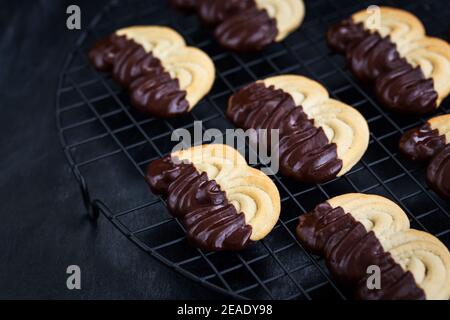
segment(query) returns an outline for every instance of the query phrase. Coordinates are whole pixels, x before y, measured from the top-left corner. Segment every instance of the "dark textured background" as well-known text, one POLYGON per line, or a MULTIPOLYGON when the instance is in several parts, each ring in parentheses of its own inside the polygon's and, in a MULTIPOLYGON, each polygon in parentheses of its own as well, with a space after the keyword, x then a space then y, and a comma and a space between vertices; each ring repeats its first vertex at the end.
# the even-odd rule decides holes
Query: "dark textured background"
POLYGON ((221 297, 170 270, 138 249, 103 218, 95 228, 86 218, 78 186, 70 170, 61 148, 55 123, 55 92, 59 73, 67 51, 78 36, 78 31, 68 31, 65 26, 66 7, 71 4, 79 4, 82 10, 82 22, 84 27, 107 0, 87 1, 22 0, 18 1, 2 1, 0 15, 0 163, 0 298, 65 299, 91 299, 128 298, 145 299, 192 298, 196 299, 221 297), (66 287, 66 267, 71 264, 78 264, 82 270, 82 291, 69 291, 66 287))

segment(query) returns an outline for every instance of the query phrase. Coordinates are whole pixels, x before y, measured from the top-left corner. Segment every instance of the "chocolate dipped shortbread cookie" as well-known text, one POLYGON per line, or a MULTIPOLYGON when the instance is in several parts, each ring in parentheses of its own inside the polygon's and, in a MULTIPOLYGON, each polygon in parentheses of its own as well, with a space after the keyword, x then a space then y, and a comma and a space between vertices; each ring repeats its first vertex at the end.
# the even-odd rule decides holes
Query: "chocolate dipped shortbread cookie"
MULTIPOLYGON (((208 25, 215 27, 214 35, 219 44, 228 49, 240 52, 245 52, 258 51, 272 43, 281 41, 285 38, 292 32, 299 27, 304 17, 304 5, 302 0, 196 0, 197 13, 203 22, 208 25)), ((178 6, 180 9, 184 6, 178 6)))
POLYGON ((204 52, 196 48, 186 46, 184 39, 176 32, 170 28, 157 26, 135 26, 118 30, 113 34, 106 38, 97 42, 89 53, 89 57, 92 63, 98 70, 112 73, 112 78, 130 91, 131 105, 141 111, 155 117, 168 118, 184 114, 192 110, 201 98, 209 92, 214 82, 215 72, 214 64, 204 52))
POLYGON ((438 38, 426 36, 424 28, 419 19, 407 11, 388 7, 380 7, 379 11, 362 10, 330 28, 327 34, 328 43, 332 49, 345 54, 349 66, 356 78, 366 83, 373 85, 377 98, 386 108, 398 112, 414 114, 422 114, 430 112, 436 109, 450 92, 450 45, 445 41, 438 38))
POLYGON ((229 100, 227 115, 236 126, 245 129, 265 129, 269 132, 273 129, 278 129, 279 135, 278 153, 281 173, 302 182, 319 183, 328 181, 349 171, 361 158, 368 147, 369 133, 367 122, 357 110, 339 101, 330 98, 326 89, 318 83, 305 77, 294 75, 282 75, 255 82, 234 93, 229 100))
POLYGON ((420 127, 409 130, 402 135, 399 144, 400 151, 409 159, 415 161, 420 161, 428 163, 427 176, 427 182, 431 189, 443 198, 450 202, 450 115, 442 115, 430 119, 420 127))
POLYGON ((208 251, 233 250, 241 250, 248 246, 251 242, 260 240, 270 232, 277 222, 280 212, 280 197, 277 189, 272 180, 261 171, 248 166, 244 158, 234 149, 225 145, 204 145, 173 153, 168 156, 150 163, 147 170, 146 178, 153 192, 161 195, 167 199, 167 205, 171 214, 181 220, 186 229, 189 242, 195 246, 208 251))
POLYGON ((320 204, 312 211, 300 216, 296 234, 301 244, 309 251, 323 256, 332 275, 342 284, 354 289, 356 297, 360 299, 450 299, 450 254, 447 248, 435 237, 425 232, 411 229, 407 216, 399 206, 386 198, 380 196, 353 193, 339 196, 320 204), (366 272, 369 266, 377 266, 380 271, 380 288, 369 288, 367 283, 371 273, 366 272))

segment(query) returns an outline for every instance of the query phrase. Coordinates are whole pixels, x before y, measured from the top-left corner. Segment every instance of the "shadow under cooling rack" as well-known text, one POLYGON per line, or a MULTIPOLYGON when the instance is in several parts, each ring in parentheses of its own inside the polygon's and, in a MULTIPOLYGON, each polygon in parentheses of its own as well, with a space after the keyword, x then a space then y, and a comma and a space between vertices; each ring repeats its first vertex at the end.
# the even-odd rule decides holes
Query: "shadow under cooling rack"
MULTIPOLYGON (((397 152, 398 139, 405 130, 423 123, 426 119, 394 115, 381 109, 368 89, 359 85, 348 71, 343 58, 330 52, 325 43, 325 31, 333 23, 370 4, 387 3, 376 1, 337 1, 328 0, 306 1, 306 17, 302 27, 281 43, 273 45, 260 54, 240 55, 225 51, 216 45, 209 32, 201 27, 195 15, 185 15, 168 8, 164 1, 133 0, 112 3, 99 13, 82 35, 69 55, 60 76, 60 82, 57 94, 57 120, 64 151, 81 187, 86 204, 92 215, 101 214, 108 218, 120 231, 139 247, 179 272, 209 287, 237 298, 268 299, 343 299, 351 297, 331 279, 322 260, 307 253, 297 241, 294 234, 298 216, 310 210, 317 204, 331 197, 348 192, 362 192, 383 195, 397 202, 407 213, 414 228, 425 230, 439 237, 446 245, 450 246, 450 207, 426 187, 424 168, 404 160, 397 152), (191 247, 186 242, 182 225, 168 213, 164 200, 151 194, 143 178, 145 167, 152 160, 169 153, 175 142, 171 142, 171 132, 178 127, 192 130, 194 121, 201 120, 203 129, 216 128, 222 131, 233 127, 224 115, 228 97, 240 87, 258 79, 282 73, 300 74, 314 79, 325 85, 333 97, 352 105, 360 111, 368 121, 371 133, 369 148, 360 163, 344 176, 320 185, 301 184, 277 175, 273 177, 282 197, 282 210, 280 220, 272 232, 262 241, 241 252, 209 253, 191 247), (106 74, 96 72, 87 61, 87 53, 95 41, 121 27, 137 24, 153 24, 168 25, 182 34, 190 45, 198 47, 207 52, 214 61, 217 71, 215 84, 211 92, 189 115, 176 119, 164 121, 144 116, 130 108, 128 95, 106 74)), ((447 23, 450 19, 450 9, 441 1, 396 1, 395 5, 411 11, 420 17, 431 35, 447 36, 447 23)), ((448 113, 450 106, 448 99, 436 113, 448 113)))

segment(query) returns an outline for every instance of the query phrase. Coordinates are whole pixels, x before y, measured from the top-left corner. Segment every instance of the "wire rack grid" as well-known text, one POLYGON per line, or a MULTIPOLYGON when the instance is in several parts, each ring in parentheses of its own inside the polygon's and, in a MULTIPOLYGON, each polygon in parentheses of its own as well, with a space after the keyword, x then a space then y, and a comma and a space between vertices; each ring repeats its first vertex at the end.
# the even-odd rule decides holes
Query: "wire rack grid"
MULTIPOLYGON (((312 209, 316 204, 337 195, 349 192, 373 193, 385 196, 397 202, 409 216, 412 227, 430 232, 440 238, 446 245, 450 246, 450 206, 427 188, 424 167, 407 162, 398 154, 397 145, 400 135, 406 130, 424 122, 426 118, 399 116, 383 110, 374 99, 371 90, 358 84, 346 67, 343 57, 330 53, 323 36, 330 25, 371 4, 386 4, 404 8, 418 15, 426 26, 429 35, 447 36, 447 23, 450 19, 450 8, 441 1, 341 1, 324 0, 306 1, 306 17, 302 27, 281 43, 275 44, 259 54, 241 55, 225 51, 216 45, 209 31, 203 28, 196 17, 171 10, 164 1, 129 0, 125 1, 114 1, 100 12, 83 32, 70 53, 62 70, 56 97, 58 129, 65 154, 80 185, 86 207, 93 218, 103 215, 127 237, 140 248, 182 274, 208 287, 236 298, 248 299, 346 299, 352 296, 331 278, 321 258, 308 254, 295 238, 295 229, 299 215, 312 209), (301 74, 314 79, 325 85, 333 98, 339 99, 357 108, 367 119, 371 131, 369 148, 360 163, 344 176, 320 185, 301 184, 278 175, 272 177, 280 192, 282 203, 281 217, 274 229, 265 239, 240 252, 204 252, 189 246, 185 239, 183 226, 168 213, 164 199, 151 194, 143 178, 145 168, 150 161, 167 154, 176 142, 171 142, 171 134, 177 127, 193 131, 193 121, 202 121, 202 129, 216 128, 223 131, 234 126, 224 116, 228 97, 235 91, 244 85, 262 78, 283 73, 301 74), (217 71, 215 84, 208 96, 188 115, 172 120, 160 120, 144 116, 130 108, 128 94, 106 74, 99 73, 89 64, 87 53, 95 41, 121 27, 136 24, 154 24, 170 26, 182 34, 188 43, 207 52, 214 61, 217 71)), ((448 98, 435 114, 448 113, 450 106, 448 98)))

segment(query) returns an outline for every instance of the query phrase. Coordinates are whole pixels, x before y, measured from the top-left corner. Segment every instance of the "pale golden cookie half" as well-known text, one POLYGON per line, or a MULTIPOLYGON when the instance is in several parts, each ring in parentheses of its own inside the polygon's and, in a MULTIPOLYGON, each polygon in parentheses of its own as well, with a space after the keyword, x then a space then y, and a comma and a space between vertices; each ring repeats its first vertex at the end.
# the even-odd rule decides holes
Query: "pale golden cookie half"
POLYGON ((450 114, 444 114, 446 115, 442 115, 435 117, 432 118, 427 121, 432 129, 434 129, 438 130, 439 134, 440 135, 444 135, 445 137, 446 143, 450 143, 450 114))
POLYGON ((423 25, 419 19, 414 15, 407 11, 395 8, 382 6, 378 8, 374 7, 373 10, 367 9, 362 10, 352 15, 352 19, 357 23, 361 22, 367 30, 376 31, 383 37, 389 36, 393 42, 397 43, 397 49, 401 52, 405 51, 404 47, 407 46, 412 42, 422 38, 425 36, 425 30, 423 25))
POLYGON ((257 7, 261 9, 265 9, 270 17, 274 18, 276 21, 278 32, 276 39, 277 42, 281 41, 298 28, 304 19, 305 11, 303 0, 255 0, 257 7))
POLYGON ((434 236, 425 232, 413 229, 409 229, 397 233, 393 233, 389 238, 381 239, 384 249, 389 252, 397 263, 406 271, 411 272, 418 286, 423 289, 428 300, 446 300, 450 299, 450 254, 448 248, 434 236))
POLYGON ((342 207, 346 213, 350 213, 356 220, 362 223, 367 231, 372 231, 376 234, 378 238, 382 238, 387 237, 394 233, 409 229, 410 225, 409 220, 403 210, 397 204, 390 200, 381 196, 357 193, 350 193, 335 197, 327 201, 333 208, 342 207))

